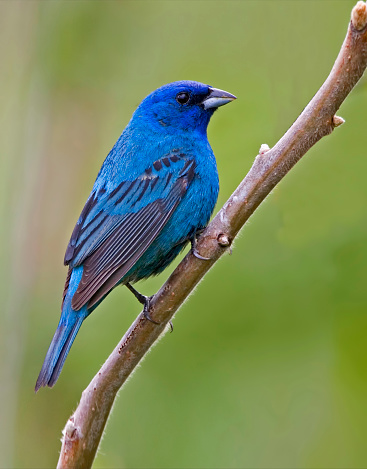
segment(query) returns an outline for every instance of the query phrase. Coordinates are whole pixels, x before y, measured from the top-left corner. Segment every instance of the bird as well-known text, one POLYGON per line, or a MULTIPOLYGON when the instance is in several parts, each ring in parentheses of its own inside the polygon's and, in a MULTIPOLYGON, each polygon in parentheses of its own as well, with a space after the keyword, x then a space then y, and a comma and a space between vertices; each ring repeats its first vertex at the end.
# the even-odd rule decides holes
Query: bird
POLYGON ((196 249, 197 238, 208 223, 216 204, 219 190, 219 181, 216 160, 207 137, 207 127, 215 109, 236 99, 231 93, 194 81, 177 81, 160 87, 147 96, 136 109, 131 119, 104 161, 88 198, 73 231, 65 253, 64 264, 69 266, 63 294, 60 320, 48 350, 35 386, 36 393, 43 386, 53 387, 58 379, 73 342, 83 322, 117 285, 125 285, 144 306, 145 317, 154 323, 149 314, 149 298, 138 292, 131 284, 160 273, 171 263, 187 244, 191 242, 192 252, 200 259, 204 259, 196 249))

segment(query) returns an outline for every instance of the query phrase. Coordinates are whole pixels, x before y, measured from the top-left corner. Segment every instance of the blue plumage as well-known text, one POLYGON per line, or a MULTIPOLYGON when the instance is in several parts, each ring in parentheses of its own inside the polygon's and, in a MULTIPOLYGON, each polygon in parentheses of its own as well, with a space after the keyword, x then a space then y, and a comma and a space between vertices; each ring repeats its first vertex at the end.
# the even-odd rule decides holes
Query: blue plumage
POLYGON ((65 286, 60 322, 50 346, 36 384, 36 391, 42 386, 53 386, 57 380, 74 339, 83 321, 115 286, 137 281, 159 273, 164 270, 183 248, 208 222, 217 200, 219 184, 215 158, 207 138, 207 125, 216 108, 235 99, 233 95, 197 82, 183 81, 169 84, 158 89, 145 98, 134 113, 129 123, 103 163, 90 195, 75 227, 66 251, 64 262, 69 268, 65 286))

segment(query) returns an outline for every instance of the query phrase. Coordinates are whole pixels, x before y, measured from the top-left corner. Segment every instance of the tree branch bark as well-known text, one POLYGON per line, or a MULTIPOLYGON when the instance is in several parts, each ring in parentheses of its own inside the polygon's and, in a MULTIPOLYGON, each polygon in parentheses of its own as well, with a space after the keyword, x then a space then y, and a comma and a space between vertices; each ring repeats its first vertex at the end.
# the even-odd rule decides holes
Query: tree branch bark
POLYGON ((367 63, 367 4, 361 1, 354 7, 346 37, 330 74, 322 86, 292 126, 271 150, 263 144, 248 174, 210 224, 200 238, 197 247, 200 254, 211 259, 207 261, 198 259, 190 253, 186 256, 152 300, 150 314, 159 326, 147 321, 142 313, 137 318, 97 374, 83 393, 78 407, 67 423, 63 433, 62 447, 57 468, 91 468, 106 423, 115 398, 118 391, 144 355, 164 331, 171 318, 202 278, 230 246, 236 235, 259 205, 286 174, 315 143, 332 132, 334 128, 343 123, 343 119, 334 114, 364 73, 367 63))

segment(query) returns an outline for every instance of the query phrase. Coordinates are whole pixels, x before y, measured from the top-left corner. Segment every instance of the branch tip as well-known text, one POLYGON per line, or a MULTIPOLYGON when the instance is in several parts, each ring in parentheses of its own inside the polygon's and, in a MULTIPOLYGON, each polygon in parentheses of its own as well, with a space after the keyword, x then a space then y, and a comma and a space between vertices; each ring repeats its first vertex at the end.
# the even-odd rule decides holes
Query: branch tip
POLYGON ((351 20, 353 25, 356 30, 360 31, 366 27, 367 23, 367 7, 366 3, 362 1, 358 1, 358 2, 353 9, 351 15, 351 20))
POLYGON ((332 124, 334 128, 337 127, 338 127, 344 123, 345 123, 345 121, 342 117, 335 115, 334 115, 332 119, 332 124))

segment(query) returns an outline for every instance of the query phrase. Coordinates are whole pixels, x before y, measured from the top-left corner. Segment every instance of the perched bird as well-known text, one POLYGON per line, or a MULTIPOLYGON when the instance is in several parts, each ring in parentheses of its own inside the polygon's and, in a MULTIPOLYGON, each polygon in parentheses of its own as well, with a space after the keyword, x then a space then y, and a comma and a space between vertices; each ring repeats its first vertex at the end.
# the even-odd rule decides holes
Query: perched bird
POLYGON ((143 304, 146 317, 150 320, 148 298, 136 291, 130 284, 147 277, 158 274, 165 269, 186 245, 191 241, 194 254, 201 259, 195 248, 196 237, 207 225, 217 200, 219 184, 215 158, 207 138, 207 128, 210 118, 218 107, 237 99, 232 94, 194 81, 178 81, 159 88, 145 98, 135 111, 130 121, 103 163, 88 199, 77 222, 66 250, 64 264, 69 266, 63 296, 61 318, 49 348, 35 386, 36 391, 43 386, 52 387, 58 379, 68 353, 82 322, 117 285, 126 285, 143 304))

